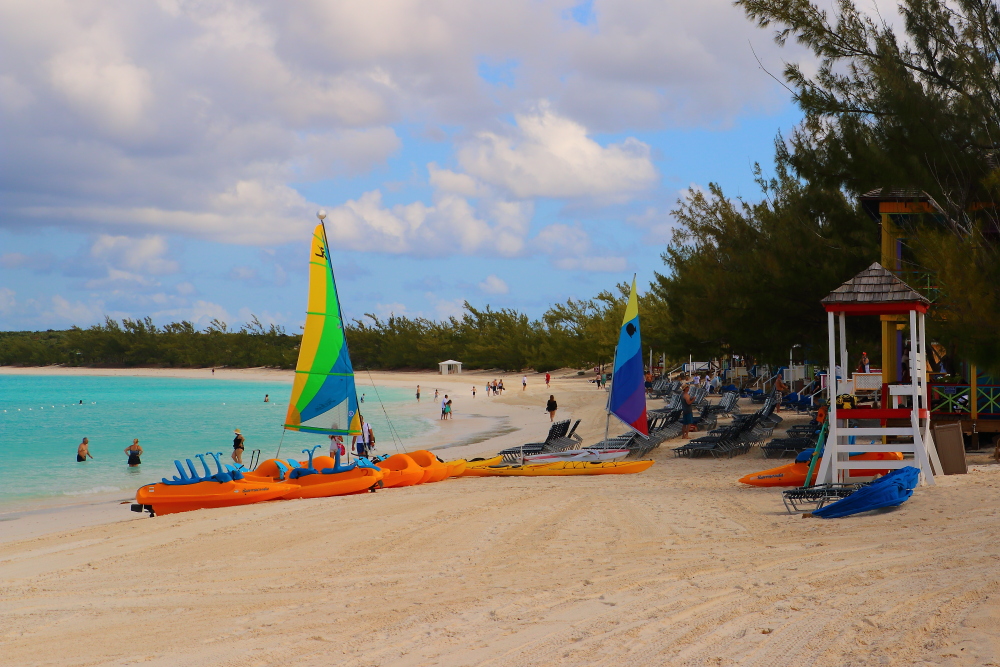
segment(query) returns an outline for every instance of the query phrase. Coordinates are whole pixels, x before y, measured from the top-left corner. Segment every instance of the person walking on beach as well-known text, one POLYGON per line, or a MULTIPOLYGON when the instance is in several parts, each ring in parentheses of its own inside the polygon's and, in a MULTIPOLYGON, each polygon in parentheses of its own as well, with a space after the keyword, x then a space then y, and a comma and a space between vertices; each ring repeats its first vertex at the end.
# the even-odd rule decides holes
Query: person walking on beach
POLYGON ((417 385, 416 390, 416 399, 419 403, 420 399, 420 385, 417 385))
POLYGON ((360 435, 354 436, 353 448, 354 448, 358 457, 367 457, 373 448, 375 443, 372 429, 369 423, 365 421, 363 415, 359 414, 359 420, 361 423, 361 431, 360 435))
POLYGON ((128 457, 127 463, 129 467, 138 467, 141 463, 140 457, 143 453, 143 448, 139 445, 139 441, 136 437, 131 445, 124 450, 128 457))
POLYGON ((556 400, 554 399, 554 395, 550 395, 546 405, 546 410, 550 415, 550 422, 554 422, 555 415, 558 408, 556 400))
POLYGON ((448 403, 449 405, 448 395, 445 395, 441 402, 441 413, 440 420, 444 420, 447 419, 448 403))
POLYGON ((549 388, 550 384, 551 377, 550 373, 547 372, 545 375, 545 379, 546 387, 549 388))
POLYGON ((238 428, 234 430, 235 438, 234 436, 232 459, 237 465, 242 465, 242 456, 245 449, 244 442, 245 444, 245 439, 238 428))
POLYGON ((78 445, 77 456, 77 462, 85 462, 87 458, 94 459, 94 457, 90 454, 89 449, 89 442, 88 438, 84 437, 80 445, 78 445))
POLYGON ((527 378, 525 374, 522 379, 522 391, 526 390, 527 380, 527 378))
POLYGON ((476 394, 476 388, 474 385, 472 388, 472 395, 475 400, 476 394))
POLYGON ((781 403, 786 391, 787 391, 788 387, 783 380, 782 376, 779 372, 775 379, 774 388, 777 400, 777 405, 774 412, 780 412, 781 408, 781 403))
POLYGON ((499 381, 498 390, 501 396, 505 388, 504 387, 503 381, 502 377, 499 381))
POLYGON ((682 439, 688 439, 688 433, 694 431, 695 429, 692 404, 694 400, 690 393, 690 385, 685 384, 683 388, 681 399, 682 415, 682 439))

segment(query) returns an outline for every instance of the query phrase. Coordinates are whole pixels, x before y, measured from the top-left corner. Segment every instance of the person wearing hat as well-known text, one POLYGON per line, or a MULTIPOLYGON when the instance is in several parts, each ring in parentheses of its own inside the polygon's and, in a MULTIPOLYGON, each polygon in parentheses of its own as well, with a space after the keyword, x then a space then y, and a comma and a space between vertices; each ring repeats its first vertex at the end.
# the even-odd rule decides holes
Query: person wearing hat
POLYGON ((242 466, 242 455, 244 451, 244 443, 245 439, 238 428, 234 430, 235 435, 233 443, 233 449, 232 458, 235 463, 242 466))
POLYGON ((870 361, 868 356, 866 352, 862 352, 858 370, 859 372, 870 373, 870 361))

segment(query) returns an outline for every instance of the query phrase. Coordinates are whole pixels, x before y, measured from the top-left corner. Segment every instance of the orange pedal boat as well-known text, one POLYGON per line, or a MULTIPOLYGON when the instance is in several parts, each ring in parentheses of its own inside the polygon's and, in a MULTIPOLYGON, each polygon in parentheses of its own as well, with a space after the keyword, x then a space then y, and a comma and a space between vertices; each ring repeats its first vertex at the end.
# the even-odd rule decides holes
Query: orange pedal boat
POLYGON ((383 479, 383 471, 364 460, 345 466, 340 465, 339 454, 335 458, 313 455, 318 446, 302 451, 309 456, 309 461, 300 463, 293 460, 270 459, 263 461, 253 472, 244 474, 246 479, 287 483, 295 487, 282 497, 286 499, 309 498, 319 498, 353 494, 371 490, 383 479))
POLYGON ((148 511, 152 516, 204 509, 236 506, 277 499, 295 489, 294 485, 278 482, 245 479, 241 473, 223 471, 217 454, 212 453, 219 471, 211 474, 203 455, 197 455, 205 469, 205 476, 200 475, 190 459, 186 459, 189 471, 185 470, 180 461, 174 461, 180 475, 170 480, 163 478, 161 483, 147 484, 136 491, 136 502, 130 509, 139 512, 148 511))

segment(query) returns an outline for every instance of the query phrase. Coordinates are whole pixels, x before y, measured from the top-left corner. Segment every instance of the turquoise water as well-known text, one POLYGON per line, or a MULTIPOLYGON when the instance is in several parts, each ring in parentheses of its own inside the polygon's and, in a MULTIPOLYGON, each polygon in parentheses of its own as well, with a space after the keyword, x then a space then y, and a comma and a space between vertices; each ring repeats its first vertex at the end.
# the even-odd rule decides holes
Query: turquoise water
MULTIPOLYGON (((261 448, 261 458, 273 457, 280 441, 291 383, 135 377, 0 376, 0 507, 27 504, 44 498, 70 498, 115 491, 131 491, 148 482, 175 474, 173 459, 191 458, 207 451, 224 452, 227 462, 232 451, 233 428, 240 428, 246 439, 245 463, 249 463, 251 450, 261 448), (145 452, 140 467, 128 469, 124 449, 137 437, 145 452), (89 438, 93 460, 77 464, 75 450, 83 437, 89 438), (263 403, 264 394, 270 394, 270 402, 263 403)), ((394 416, 393 407, 413 399, 408 389, 378 387, 379 394, 400 438, 414 437, 434 427, 428 420, 414 416, 394 416)), ((380 452, 393 450, 385 416, 375 400, 373 387, 359 387, 367 396, 362 409, 376 434, 380 452)), ((328 440, 322 436, 286 432, 282 444, 282 456, 297 456, 303 448, 319 444, 328 450, 328 440)))

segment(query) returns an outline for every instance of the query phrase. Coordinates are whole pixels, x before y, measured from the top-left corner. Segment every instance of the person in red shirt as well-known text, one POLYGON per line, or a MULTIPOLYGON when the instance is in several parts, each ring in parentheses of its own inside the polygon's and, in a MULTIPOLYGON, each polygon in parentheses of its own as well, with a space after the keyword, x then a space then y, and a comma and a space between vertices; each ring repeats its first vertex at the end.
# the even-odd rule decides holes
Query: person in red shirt
POLYGON ((550 373, 547 372, 545 375, 545 379, 546 387, 549 387, 551 377, 550 373))

